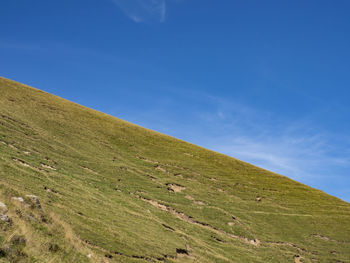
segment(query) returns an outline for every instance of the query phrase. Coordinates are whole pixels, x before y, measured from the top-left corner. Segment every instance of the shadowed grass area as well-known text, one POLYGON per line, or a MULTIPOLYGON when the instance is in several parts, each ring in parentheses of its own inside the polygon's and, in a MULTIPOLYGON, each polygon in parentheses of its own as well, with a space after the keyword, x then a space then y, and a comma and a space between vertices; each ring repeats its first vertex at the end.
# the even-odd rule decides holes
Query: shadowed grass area
POLYGON ((0 262, 350 262, 350 204, 292 180, 229 157, 129 123, 7 79, 0 78, 0 201, 8 207, 9 221, 0 221, 0 262), (36 195, 40 201, 41 208, 30 198, 25 195, 36 195), (22 203, 12 197, 23 197, 22 203))

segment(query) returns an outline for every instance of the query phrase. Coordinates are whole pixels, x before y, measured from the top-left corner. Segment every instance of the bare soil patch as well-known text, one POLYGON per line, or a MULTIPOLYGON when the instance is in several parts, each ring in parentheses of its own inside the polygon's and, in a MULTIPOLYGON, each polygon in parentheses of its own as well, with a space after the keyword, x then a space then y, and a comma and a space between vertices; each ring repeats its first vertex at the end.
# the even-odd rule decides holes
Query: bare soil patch
POLYGON ((154 168, 159 171, 166 173, 168 172, 165 170, 165 169, 158 165, 155 165, 154 168))
POLYGON ((166 188, 170 191, 177 193, 181 192, 186 189, 185 187, 177 184, 166 184, 168 188, 166 188))

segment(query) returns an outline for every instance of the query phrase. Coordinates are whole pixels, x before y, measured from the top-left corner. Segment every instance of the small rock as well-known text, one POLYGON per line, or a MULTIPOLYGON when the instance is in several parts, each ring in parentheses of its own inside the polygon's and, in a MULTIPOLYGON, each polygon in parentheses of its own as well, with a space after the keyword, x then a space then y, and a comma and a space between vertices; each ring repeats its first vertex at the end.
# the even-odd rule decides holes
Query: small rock
POLYGON ((25 196, 33 200, 35 204, 38 209, 42 209, 41 204, 38 197, 34 195, 27 195, 25 196))
POLYGON ((25 200, 21 197, 12 197, 11 199, 15 201, 17 201, 23 203, 24 201, 25 200))
POLYGON ((6 214, 8 210, 7 206, 3 203, 1 201, 0 204, 0 215, 6 214))
POLYGON ((260 202, 262 201, 262 197, 257 197, 255 200, 255 201, 260 202))
POLYGON ((90 258, 93 256, 90 254, 88 254, 87 257, 90 258))
POLYGON ((0 221, 7 222, 11 221, 10 220, 9 216, 5 214, 4 215, 0 215, 0 221))

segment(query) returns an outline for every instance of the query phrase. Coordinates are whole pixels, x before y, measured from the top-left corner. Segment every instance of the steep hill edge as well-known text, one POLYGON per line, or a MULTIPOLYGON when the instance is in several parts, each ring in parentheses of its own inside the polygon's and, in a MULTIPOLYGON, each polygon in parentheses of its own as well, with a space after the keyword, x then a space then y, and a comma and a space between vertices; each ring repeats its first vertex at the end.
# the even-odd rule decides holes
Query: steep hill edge
POLYGON ((350 204, 292 180, 235 159, 138 126, 16 82, 0 78, 0 202, 7 206, 8 210, 5 215, 10 219, 0 221, 0 262, 10 262, 15 260, 51 262, 167 262, 350 262, 350 204), (40 200, 40 208, 33 198, 33 194, 40 200))

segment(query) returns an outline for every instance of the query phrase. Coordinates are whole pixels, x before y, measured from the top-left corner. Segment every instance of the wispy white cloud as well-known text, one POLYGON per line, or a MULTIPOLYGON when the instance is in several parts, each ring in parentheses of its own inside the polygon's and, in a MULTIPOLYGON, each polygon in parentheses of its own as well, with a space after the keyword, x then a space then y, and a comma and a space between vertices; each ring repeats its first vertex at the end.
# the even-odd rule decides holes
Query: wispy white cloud
POLYGON ((299 119, 289 120, 283 120, 278 116, 270 112, 266 112, 245 105, 229 102, 221 98, 210 98, 215 103, 212 112, 201 113, 200 115, 210 127, 214 127, 215 137, 206 136, 204 143, 206 147, 210 148, 267 169, 305 182, 309 182, 317 178, 331 176, 337 173, 336 169, 345 168, 350 169, 350 159, 346 149, 350 145, 345 143, 340 144, 334 141, 334 135, 331 131, 322 129, 310 118, 306 115, 299 119), (328 173, 332 170, 332 175, 328 173), (224 120, 221 116, 225 116, 224 120))
POLYGON ((248 105, 202 93, 193 93, 182 90, 177 93, 169 90, 163 96, 168 99, 165 104, 158 102, 162 100, 162 95, 158 96, 156 101, 150 101, 151 107, 149 113, 145 110, 141 113, 132 113, 133 116, 122 116, 125 118, 142 125, 228 155, 321 189, 350 201, 350 196, 345 192, 349 187, 349 181, 346 177, 350 169, 350 141, 346 141, 347 137, 333 134, 331 130, 320 127, 314 118, 315 112, 306 114, 298 119, 289 119, 276 113, 262 110, 248 105))
POLYGON ((165 21, 167 9, 166 0, 112 0, 118 7, 122 9, 125 14, 136 23, 151 21, 157 21, 161 23, 165 21))

